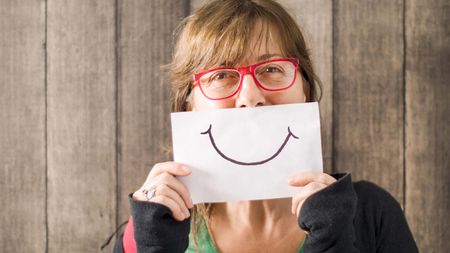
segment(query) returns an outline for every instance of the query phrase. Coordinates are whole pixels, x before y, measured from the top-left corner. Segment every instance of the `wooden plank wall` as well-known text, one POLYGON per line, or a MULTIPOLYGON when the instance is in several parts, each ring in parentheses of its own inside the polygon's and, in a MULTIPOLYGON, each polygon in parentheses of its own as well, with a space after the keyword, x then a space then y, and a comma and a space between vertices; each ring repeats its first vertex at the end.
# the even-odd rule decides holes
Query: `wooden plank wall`
POLYGON ((115 228, 116 212, 116 172, 115 168, 116 156, 116 121, 115 48, 115 9, 113 0, 106 0, 79 2, 67 0, 68 1, 49 1, 47 8, 47 83, 48 165, 47 182, 48 196, 48 252, 81 252, 98 248, 102 234, 115 228))
MULTIPOLYGON (((127 194, 139 188, 154 163, 170 159, 170 154, 163 150, 170 147, 169 110, 169 84, 160 67, 170 61, 173 32, 181 19, 200 6, 204 0, 135 0, 131 1, 105 0, 92 1, 44 0, 22 3, 6 0, 0 0, 0 149, 0 195, 6 204, 0 210, 0 231, 0 247, 3 252, 98 252, 101 244, 129 214, 127 194)), ((446 0, 391 0, 371 1, 345 0, 279 0, 299 22, 310 46, 315 67, 323 82, 323 97, 320 103, 321 110, 324 162, 326 172, 351 171, 355 180, 370 180, 388 190, 402 205, 421 252, 450 252, 449 232, 450 220, 449 123, 450 37, 449 24, 450 2, 446 0)), ((112 252, 112 244, 103 251, 112 252)))
POLYGON ((2 202, 0 209, 0 252, 44 252, 46 248, 46 137, 46 124, 45 113, 46 107, 45 70, 45 8, 44 1, 20 2, 0 0, 0 146, 0 195, 2 202))
POLYGON ((405 76, 406 80, 405 95, 406 116, 405 129, 406 134, 405 157, 406 175, 405 179, 406 187, 405 212, 416 239, 422 252, 450 252, 450 186, 450 97, 450 1, 446 0, 420 1, 407 0, 405 8, 406 30, 406 49, 405 76))
POLYGON ((366 179, 374 182, 382 186, 395 196, 398 201, 403 205, 404 149, 403 151, 404 135, 403 128, 404 124, 403 63, 403 0, 383 0, 381 1, 334 1, 334 20, 333 49, 334 83, 333 110, 334 120, 333 124, 334 138, 333 152, 334 158, 334 170, 339 171, 350 171, 355 179, 366 179))

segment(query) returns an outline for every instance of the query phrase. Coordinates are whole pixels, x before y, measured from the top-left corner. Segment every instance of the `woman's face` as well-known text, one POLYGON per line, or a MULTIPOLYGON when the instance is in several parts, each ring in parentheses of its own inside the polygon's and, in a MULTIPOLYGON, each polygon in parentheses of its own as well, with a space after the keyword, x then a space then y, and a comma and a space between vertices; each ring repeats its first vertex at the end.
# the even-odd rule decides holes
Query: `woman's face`
MULTIPOLYGON (((247 74, 242 77, 242 85, 240 90, 233 96, 229 98, 221 100, 211 100, 204 96, 197 84, 192 91, 190 103, 191 109, 195 111, 220 108, 229 108, 252 107, 270 105, 297 103, 306 102, 306 97, 303 88, 303 79, 297 69, 297 77, 293 85, 289 89, 278 91, 267 91, 260 88, 255 82, 251 74, 247 74)), ((269 35, 268 39, 264 38, 264 36, 259 36, 261 30, 255 29, 251 41, 252 49, 248 52, 252 52, 240 66, 246 66, 260 62, 276 58, 282 58, 283 56, 277 42, 269 35), (261 37, 263 37, 261 43, 258 43, 261 37)), ((273 32, 270 34, 278 34, 273 32)))

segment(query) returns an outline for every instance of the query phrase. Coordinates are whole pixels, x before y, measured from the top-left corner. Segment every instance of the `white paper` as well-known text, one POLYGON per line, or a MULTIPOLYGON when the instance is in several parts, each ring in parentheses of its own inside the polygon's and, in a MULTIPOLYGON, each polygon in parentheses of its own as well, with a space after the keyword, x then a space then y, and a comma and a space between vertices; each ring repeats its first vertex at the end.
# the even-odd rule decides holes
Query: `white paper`
POLYGON ((323 171, 320 129, 320 120, 318 102, 310 103, 292 104, 246 108, 219 109, 204 111, 171 113, 174 161, 185 164, 191 168, 192 172, 189 176, 179 177, 189 190, 194 204, 243 200, 253 200, 292 197, 296 189, 288 184, 288 176, 304 171, 323 171))

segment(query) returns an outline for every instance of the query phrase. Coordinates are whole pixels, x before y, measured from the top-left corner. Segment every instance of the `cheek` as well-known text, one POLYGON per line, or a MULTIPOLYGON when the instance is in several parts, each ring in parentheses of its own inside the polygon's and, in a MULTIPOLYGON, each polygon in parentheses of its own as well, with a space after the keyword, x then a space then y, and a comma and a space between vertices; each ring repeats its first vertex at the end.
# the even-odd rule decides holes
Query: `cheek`
POLYGON ((300 78, 300 80, 297 80, 295 84, 288 89, 284 91, 278 92, 268 93, 267 96, 268 100, 272 104, 281 104, 298 103, 302 103, 306 102, 306 97, 303 88, 303 83, 300 78))
POLYGON ((295 92, 292 93, 294 99, 298 102, 306 102, 306 96, 304 91, 303 84, 301 81, 299 84, 295 85, 295 92))
POLYGON ((303 86, 304 82, 302 77, 299 73, 297 76, 297 79, 294 85, 292 86, 291 99, 295 100, 295 102, 306 102, 306 97, 303 86))
POLYGON ((218 100, 211 100, 205 97, 198 88, 195 88, 192 92, 191 107, 193 111, 207 110, 210 109, 229 108, 234 107, 234 100, 232 99, 218 100))

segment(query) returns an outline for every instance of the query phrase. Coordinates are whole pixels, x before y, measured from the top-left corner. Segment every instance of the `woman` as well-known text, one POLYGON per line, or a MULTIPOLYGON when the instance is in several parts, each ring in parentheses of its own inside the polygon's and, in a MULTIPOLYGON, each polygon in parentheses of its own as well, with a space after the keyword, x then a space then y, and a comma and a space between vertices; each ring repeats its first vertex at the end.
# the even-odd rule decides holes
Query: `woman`
MULTIPOLYGON (((130 195, 132 216, 123 236, 116 243, 115 252, 156 252, 354 252, 417 252, 416 246, 399 205, 387 192, 368 182, 352 183, 350 174, 329 175, 315 172, 299 173, 286 180, 287 184, 298 187, 298 193, 292 198, 255 201, 244 201, 193 205, 188 190, 176 177, 190 175, 190 167, 174 162, 165 162, 154 165, 142 187, 130 195)), ((179 36, 170 70, 174 85, 172 104, 173 111, 197 111, 209 109, 251 107, 317 101, 319 81, 314 72, 302 34, 292 18, 280 5, 271 0, 218 0, 210 2, 185 19, 179 36), (274 82, 274 76, 283 77, 284 82, 274 82), (298 77, 292 80, 292 72, 298 77)))

